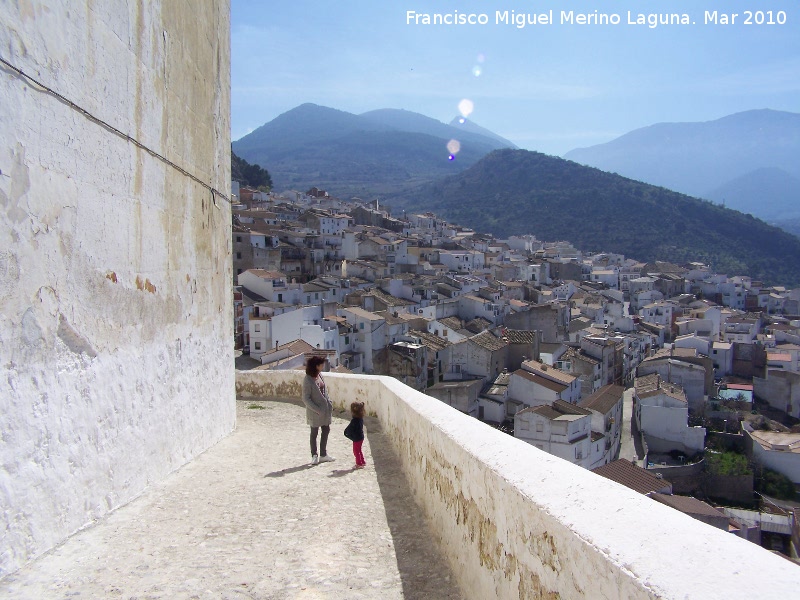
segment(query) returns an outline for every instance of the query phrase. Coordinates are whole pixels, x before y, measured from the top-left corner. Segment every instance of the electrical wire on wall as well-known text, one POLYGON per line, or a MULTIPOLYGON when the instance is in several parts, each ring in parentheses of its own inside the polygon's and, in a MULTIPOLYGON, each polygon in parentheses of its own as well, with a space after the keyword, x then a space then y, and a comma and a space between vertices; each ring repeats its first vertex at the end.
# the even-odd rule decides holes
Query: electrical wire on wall
POLYGON ((208 190, 211 194, 214 206, 219 208, 215 199, 219 197, 232 204, 230 197, 200 179, 196 176, 136 139, 89 112, 64 96, 15 66, 0 56, 0 63, 35 88, 49 94, 70 108, 80 113, 89 120, 102 127, 152 156, 208 190))

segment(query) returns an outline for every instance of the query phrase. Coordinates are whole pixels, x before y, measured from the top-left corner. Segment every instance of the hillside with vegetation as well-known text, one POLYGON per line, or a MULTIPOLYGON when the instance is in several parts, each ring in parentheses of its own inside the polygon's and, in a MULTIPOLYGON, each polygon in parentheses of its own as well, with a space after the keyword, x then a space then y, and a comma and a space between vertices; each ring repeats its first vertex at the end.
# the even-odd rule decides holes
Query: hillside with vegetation
POLYGON ((584 251, 612 251, 642 261, 705 262, 718 272, 733 275, 747 275, 770 284, 800 285, 800 239, 753 217, 712 203, 555 157, 522 150, 497 150, 462 173, 387 199, 396 210, 433 211, 454 222, 502 237, 530 233, 544 240, 568 240, 584 251))
POLYGON ((252 164, 234 154, 236 153, 231 152, 231 179, 238 182, 243 186, 247 186, 257 188, 266 191, 272 188, 272 180, 268 171, 260 166, 252 164))
POLYGON ((304 104, 279 116, 233 143, 233 151, 251 163, 269 167, 277 191, 292 189, 305 190, 315 185, 340 197, 377 195, 397 192, 412 184, 421 184, 460 172, 493 150, 509 146, 510 142, 484 135, 477 131, 466 131, 409 111, 385 109, 357 115, 314 104, 304 104), (457 138, 460 143, 460 151, 451 160, 447 142, 457 138))

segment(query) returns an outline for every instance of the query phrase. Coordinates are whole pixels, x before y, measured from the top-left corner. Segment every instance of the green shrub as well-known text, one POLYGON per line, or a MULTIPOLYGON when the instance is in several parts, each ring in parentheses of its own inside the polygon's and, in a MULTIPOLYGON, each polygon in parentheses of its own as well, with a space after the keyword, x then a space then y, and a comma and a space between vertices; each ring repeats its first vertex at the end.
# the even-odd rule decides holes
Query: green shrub
POLYGON ((782 474, 765 468, 762 475, 756 483, 756 490, 768 496, 779 499, 788 500, 793 500, 795 497, 795 487, 792 481, 786 476, 782 474))
POLYGON ((706 463, 710 471, 713 475, 732 476, 741 476, 752 475, 753 472, 748 463, 747 457, 741 454, 726 451, 720 452, 715 452, 711 451, 706 453, 706 463))

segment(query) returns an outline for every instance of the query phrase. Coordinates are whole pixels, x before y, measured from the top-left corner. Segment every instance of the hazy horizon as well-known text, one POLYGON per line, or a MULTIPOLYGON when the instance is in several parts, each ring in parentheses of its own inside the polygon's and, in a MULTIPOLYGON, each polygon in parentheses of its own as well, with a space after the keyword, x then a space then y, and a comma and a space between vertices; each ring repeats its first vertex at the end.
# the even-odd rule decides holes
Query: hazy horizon
POLYGON ((427 0, 399 3, 377 3, 367 0, 346 0, 336 3, 308 0, 280 4, 232 0, 232 138, 236 140, 292 108, 308 102, 357 114, 381 108, 396 108, 416 112, 446 123, 459 114, 459 105, 464 99, 473 103, 468 118, 523 148, 560 156, 572 149, 604 143, 630 131, 657 123, 710 121, 741 111, 765 109, 800 112, 800 6, 790 0, 776 0, 767 7, 738 0, 709 0, 698 6, 685 0, 605 0, 543 1, 534 3, 427 0), (453 19, 483 18, 486 24, 424 25, 418 16, 427 14, 453 19), (527 24, 529 14, 538 20, 552 11, 553 22, 527 24), (600 23, 577 24, 581 11, 600 23), (734 23, 722 24, 723 16, 738 13, 734 23), (663 12, 673 24, 655 23, 663 12), (640 15, 651 23, 628 24, 640 15), (563 13, 572 13, 572 22, 563 23, 563 13), (520 28, 513 21, 525 17, 526 24, 520 28), (716 11, 716 24, 706 21, 716 11), (751 24, 744 24, 749 9, 751 24))

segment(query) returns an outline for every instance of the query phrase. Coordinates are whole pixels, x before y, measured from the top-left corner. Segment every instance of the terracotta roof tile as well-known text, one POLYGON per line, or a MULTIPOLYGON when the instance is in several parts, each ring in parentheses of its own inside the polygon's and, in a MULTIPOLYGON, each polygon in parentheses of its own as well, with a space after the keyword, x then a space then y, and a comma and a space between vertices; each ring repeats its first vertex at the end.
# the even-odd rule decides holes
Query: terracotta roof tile
POLYGON ((606 414, 613 409, 622 398, 624 393, 624 387, 617 385, 605 385, 596 392, 581 401, 578 405, 584 408, 594 410, 602 414, 606 414))
POLYGON ((656 492, 660 492, 666 489, 671 489, 671 484, 666 480, 660 478, 644 469, 635 465, 629 461, 624 459, 620 459, 594 469, 593 472, 606 478, 626 486, 633 490, 646 495, 656 492))

